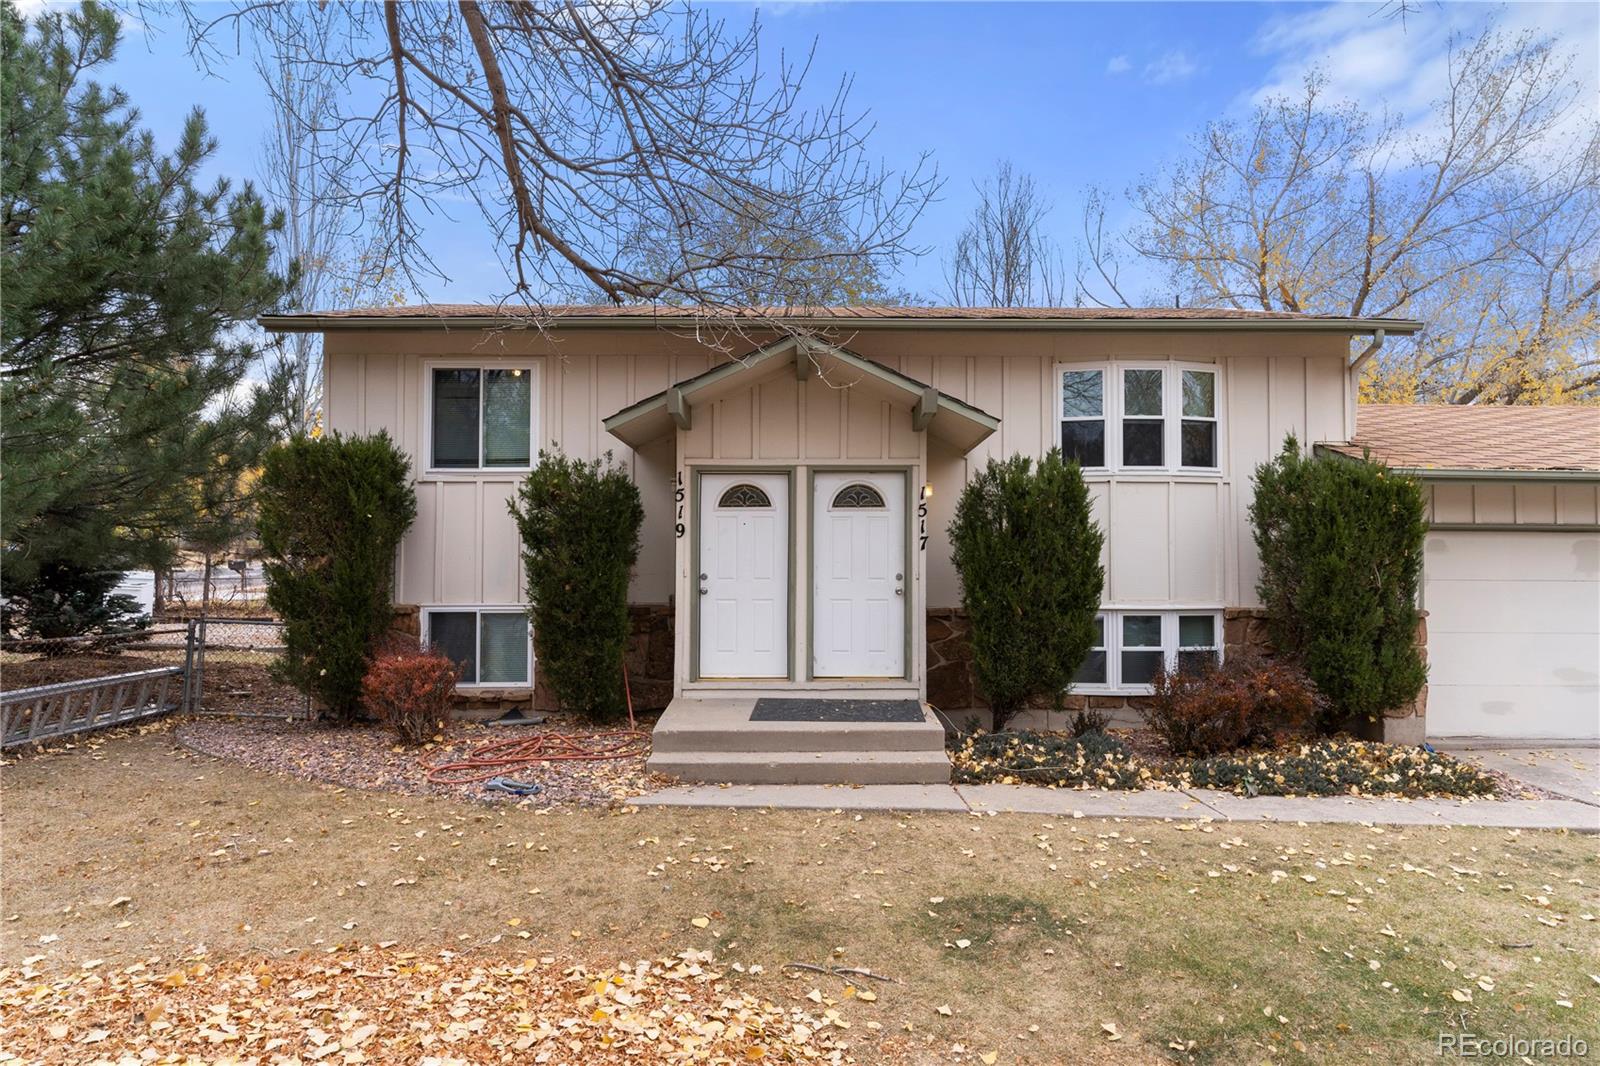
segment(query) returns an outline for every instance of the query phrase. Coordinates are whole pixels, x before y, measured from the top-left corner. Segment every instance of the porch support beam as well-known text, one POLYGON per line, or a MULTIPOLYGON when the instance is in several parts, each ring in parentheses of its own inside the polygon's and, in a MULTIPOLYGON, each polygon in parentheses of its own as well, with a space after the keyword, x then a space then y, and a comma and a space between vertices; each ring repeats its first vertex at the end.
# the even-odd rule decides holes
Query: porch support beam
POLYGON ((667 390, 665 400, 667 412, 678 429, 683 430, 690 430, 692 421, 692 412, 681 387, 673 386, 667 390))
POLYGON ((915 405, 912 412, 912 426, 914 431, 921 432, 926 430, 938 410, 939 395, 938 390, 932 387, 925 387, 915 405))

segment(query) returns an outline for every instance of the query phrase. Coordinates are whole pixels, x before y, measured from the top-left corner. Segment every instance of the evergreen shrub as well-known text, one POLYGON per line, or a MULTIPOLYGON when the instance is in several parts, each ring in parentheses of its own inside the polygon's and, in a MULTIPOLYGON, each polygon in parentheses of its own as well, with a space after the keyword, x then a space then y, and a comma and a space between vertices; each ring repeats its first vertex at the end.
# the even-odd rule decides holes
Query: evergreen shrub
POLYGON ((540 676, 563 709, 597 720, 613 719, 624 710, 623 655, 629 637, 628 588, 631 571, 638 555, 643 510, 637 487, 608 451, 603 460, 581 461, 555 451, 541 451, 538 464, 525 479, 510 506, 521 536, 530 615, 540 676))
POLYGON ((362 683, 371 655, 393 624, 392 590, 398 546, 417 513, 409 462, 385 433, 364 437, 298 437, 267 452, 258 486, 258 530, 263 551, 268 603, 283 621, 285 650, 279 662, 279 674, 320 702, 331 719, 347 725, 359 716, 362 705, 362 683))
POLYGON ((1256 469, 1250 514, 1262 567, 1257 591, 1268 613, 1268 631, 1275 649, 1299 662, 1329 703, 1320 725, 1331 730, 1351 721, 1373 721, 1416 698, 1426 680, 1426 665, 1415 640, 1420 619, 1417 602, 1426 527, 1423 493, 1417 482, 1368 459, 1305 455, 1291 434, 1278 457, 1256 469))
POLYGON ((979 686, 992 709, 994 731, 1003 731, 1010 718, 1032 698, 1049 694, 1057 705, 1097 637, 1096 622, 1104 576, 1099 559, 1104 537, 1092 517, 1090 498, 1077 463, 1064 461, 1059 449, 1053 449, 1036 465, 1027 455, 992 461, 965 486, 949 529, 955 566, 961 577, 963 605, 970 622, 974 666, 979 686))

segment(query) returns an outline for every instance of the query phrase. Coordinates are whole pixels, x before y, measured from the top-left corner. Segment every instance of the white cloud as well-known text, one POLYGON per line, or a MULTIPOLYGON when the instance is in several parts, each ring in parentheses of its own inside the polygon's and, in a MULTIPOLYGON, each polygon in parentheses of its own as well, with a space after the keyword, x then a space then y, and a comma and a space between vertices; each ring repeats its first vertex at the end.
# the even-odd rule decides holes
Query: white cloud
POLYGON ((1185 80, 1200 70, 1198 65, 1183 49, 1173 49, 1166 52, 1143 68, 1142 77, 1147 83, 1159 85, 1185 80))
POLYGON ((1269 20, 1256 37, 1256 48, 1274 60, 1266 81, 1246 94, 1241 103, 1254 104, 1276 96, 1299 96, 1305 76, 1315 68, 1325 76, 1327 99, 1353 102, 1374 114, 1387 112, 1412 125, 1425 121, 1432 104, 1445 94, 1448 74, 1447 61, 1452 38, 1473 38, 1492 22, 1509 38, 1528 31, 1548 37, 1573 56, 1573 73, 1590 102, 1600 93, 1600 52, 1594 45, 1600 30, 1600 6, 1590 4, 1532 3, 1490 7, 1473 4, 1422 5, 1403 20, 1384 14, 1380 5, 1351 3, 1301 9, 1269 20))
POLYGON ((1113 75, 1121 74, 1131 70, 1132 64, 1127 55, 1123 54, 1119 54, 1111 58, 1108 62, 1106 68, 1106 73, 1113 75))

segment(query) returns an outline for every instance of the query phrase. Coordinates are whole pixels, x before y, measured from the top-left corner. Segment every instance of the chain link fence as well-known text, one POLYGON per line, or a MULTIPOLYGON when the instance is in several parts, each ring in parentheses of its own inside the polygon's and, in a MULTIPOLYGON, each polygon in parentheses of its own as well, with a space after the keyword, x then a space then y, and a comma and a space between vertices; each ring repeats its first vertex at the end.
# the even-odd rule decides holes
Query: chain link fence
POLYGON ((276 678, 274 668, 283 651, 283 625, 277 619, 224 617, 169 620, 129 634, 7 642, 0 650, 4 673, 0 707, 0 743, 9 746, 73 734, 174 711, 203 715, 305 720, 313 715, 308 697, 276 678))
POLYGON ((273 668, 283 651, 283 623, 275 619, 220 617, 193 620, 195 657, 192 671, 190 712, 241 717, 310 718, 312 714, 309 698, 275 677, 273 668))

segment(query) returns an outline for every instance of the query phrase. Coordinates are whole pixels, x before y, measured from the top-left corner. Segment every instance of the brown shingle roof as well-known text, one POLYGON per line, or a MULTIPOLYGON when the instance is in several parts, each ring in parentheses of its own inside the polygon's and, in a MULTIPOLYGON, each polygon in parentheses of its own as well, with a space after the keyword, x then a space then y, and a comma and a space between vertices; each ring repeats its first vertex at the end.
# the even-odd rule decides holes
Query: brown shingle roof
MULTIPOLYGON (((787 318, 1017 320, 1060 319, 1097 320, 1136 319, 1144 320, 1239 319, 1295 320, 1342 317, 1288 312, 1193 308, 1018 308, 876 305, 753 308, 735 313, 758 317, 787 318)), ((528 308, 513 304, 420 304, 306 312, 311 316, 339 318, 476 317, 503 315, 513 317, 536 313, 552 317, 663 318, 693 318, 698 313, 694 308, 665 305, 550 305, 528 308)))
MULTIPOLYGON (((875 305, 743 309, 726 311, 721 317, 774 320, 835 321, 848 324, 962 322, 1154 322, 1273 322, 1336 325, 1359 322, 1358 329, 1384 328, 1397 333, 1410 333, 1420 328, 1420 323, 1398 319, 1355 320, 1345 316, 1218 308, 1019 308, 896 306, 875 305)), ((271 328, 304 328, 309 324, 422 323, 437 322, 444 326, 458 320, 519 319, 534 316, 547 320, 602 320, 633 324, 684 321, 707 317, 706 312, 695 308, 663 305, 549 305, 534 307, 511 304, 437 304, 399 305, 263 316, 262 321, 271 328)))
POLYGON ((1600 408, 1572 405, 1529 406, 1371 405, 1357 407, 1357 432, 1353 442, 1324 444, 1323 448, 1358 457, 1366 450, 1390 466, 1412 469, 1465 470, 1600 470, 1600 408))

